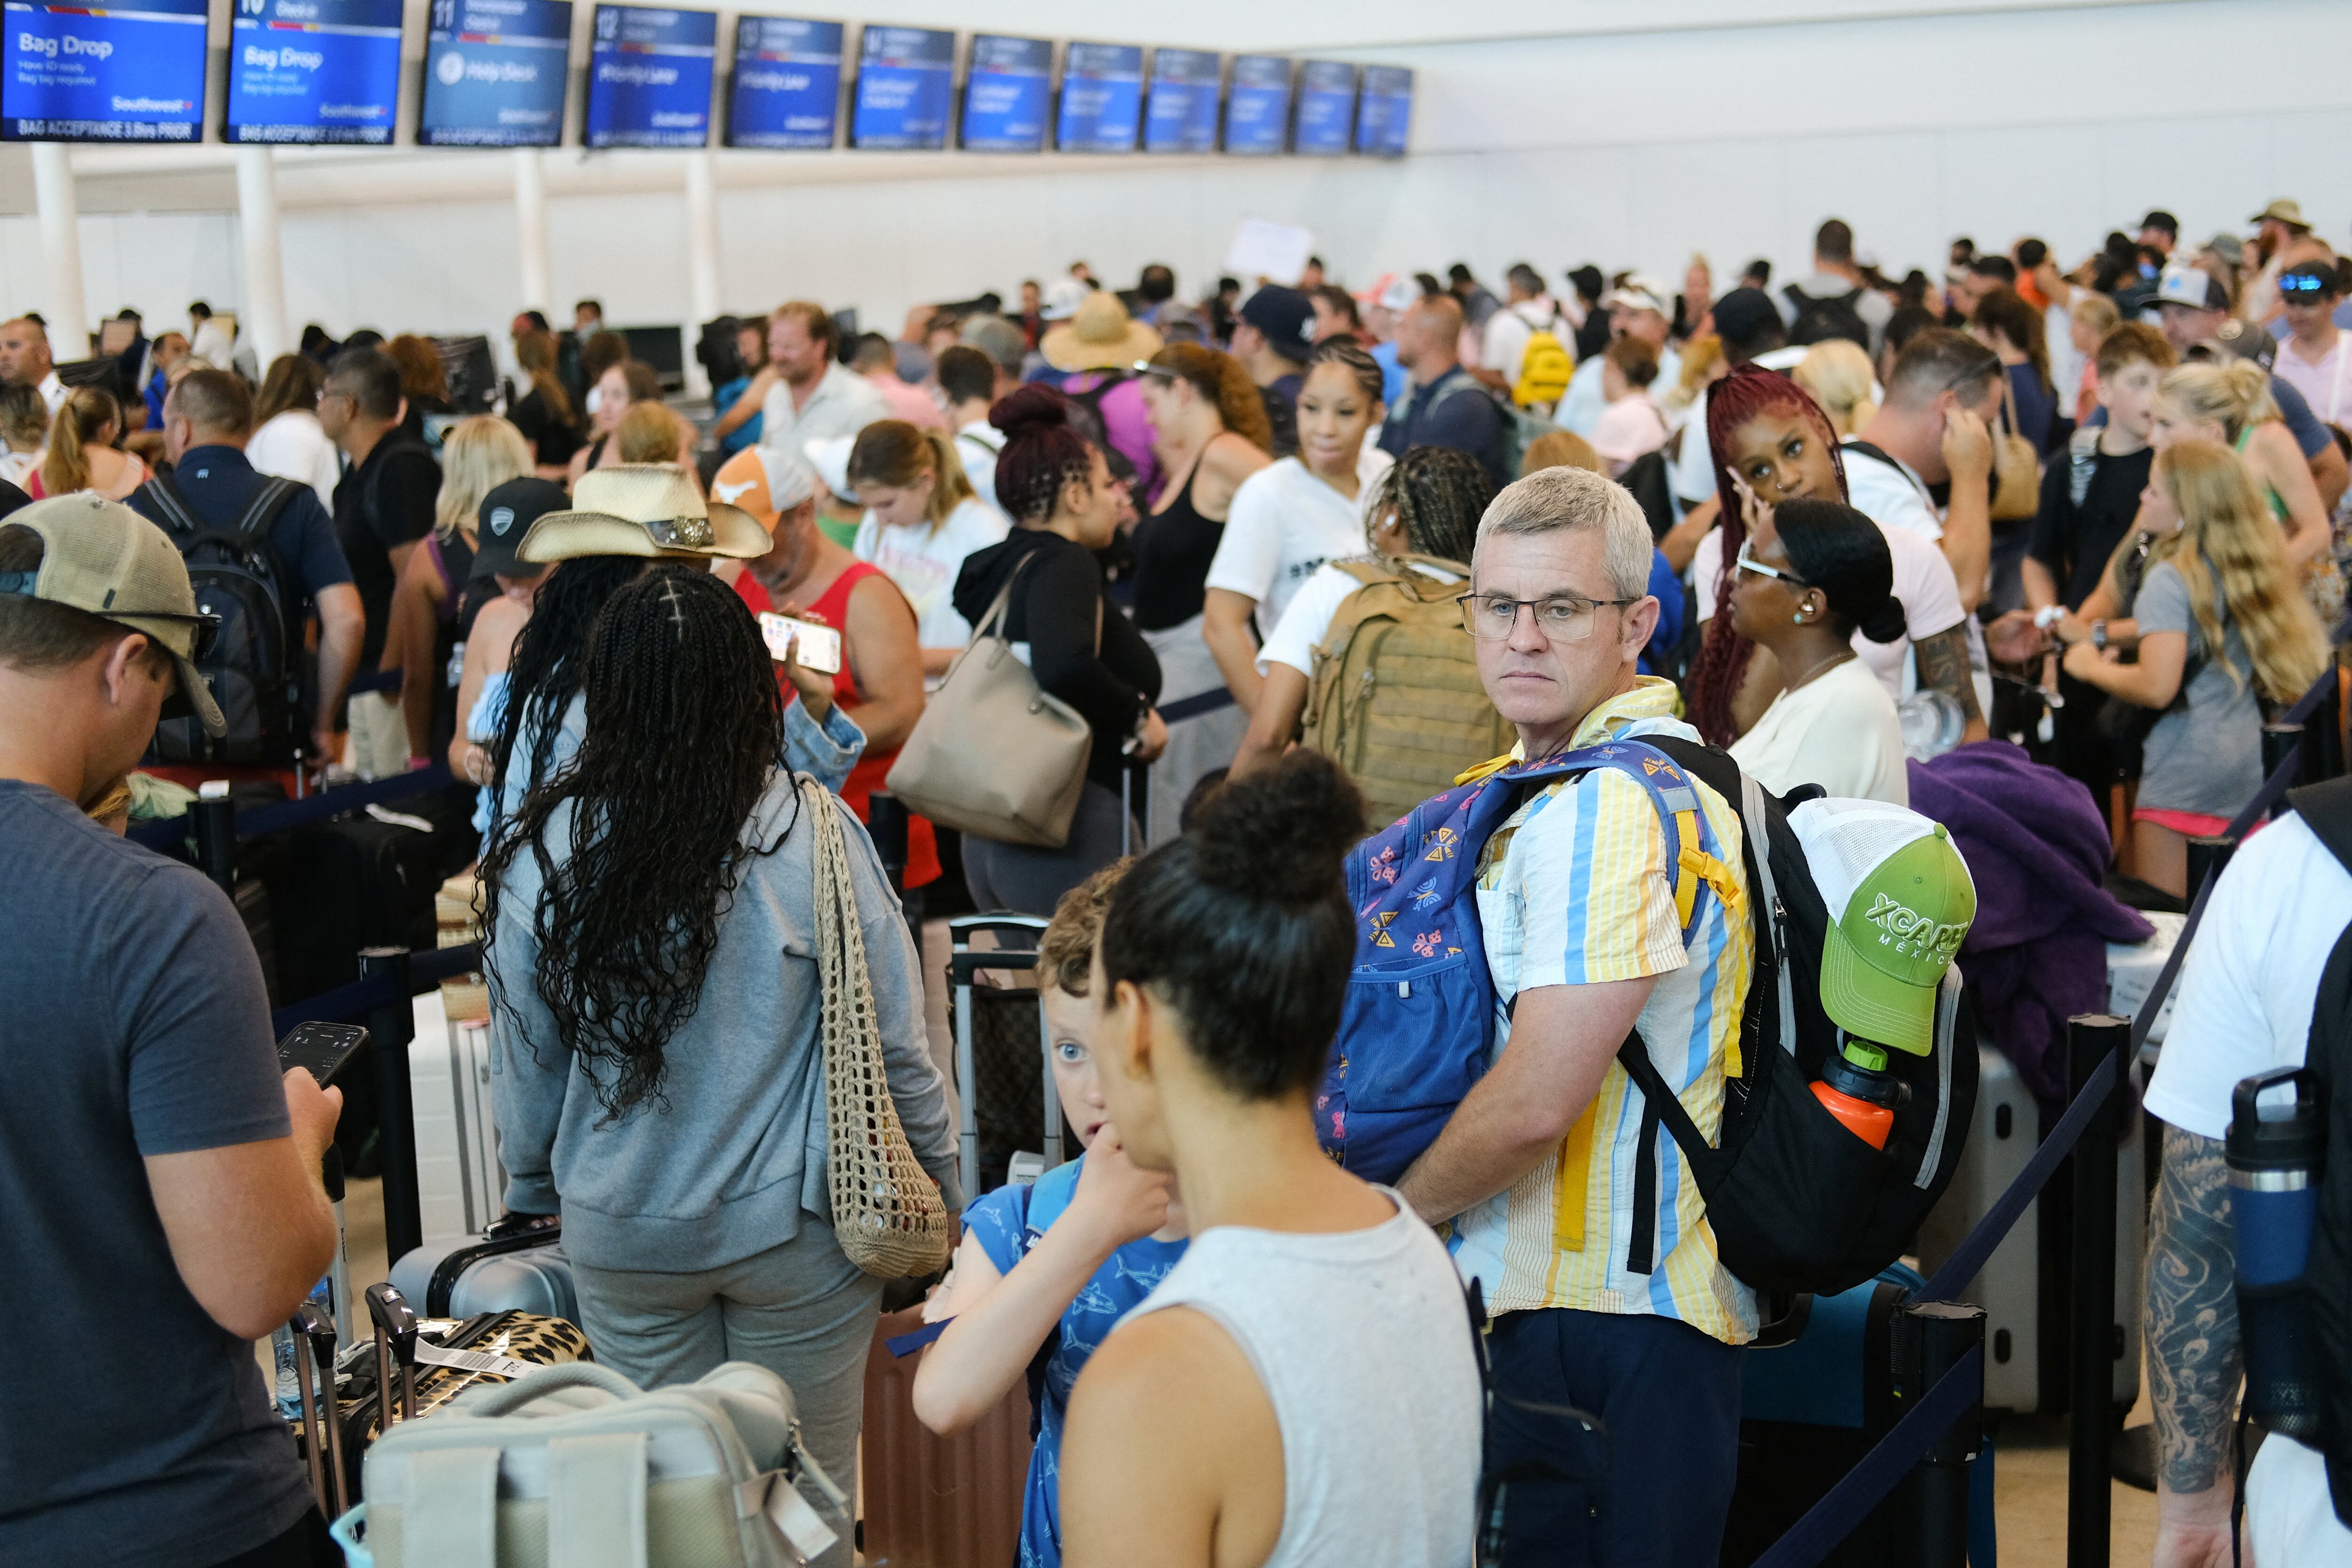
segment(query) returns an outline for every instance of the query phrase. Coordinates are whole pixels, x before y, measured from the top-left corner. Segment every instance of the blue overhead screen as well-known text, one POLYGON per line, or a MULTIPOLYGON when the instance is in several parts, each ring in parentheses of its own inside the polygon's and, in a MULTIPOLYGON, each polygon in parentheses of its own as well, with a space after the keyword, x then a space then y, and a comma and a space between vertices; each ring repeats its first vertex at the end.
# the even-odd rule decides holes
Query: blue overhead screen
POLYGON ((1290 114, 1291 60, 1286 57, 1242 56, 1236 57, 1227 101, 1224 144, 1226 152, 1255 155, 1281 153, 1286 148, 1290 114))
POLYGON ((1221 57, 1215 52, 1161 47, 1154 49, 1144 133, 1144 148, 1147 152, 1205 152, 1214 151, 1217 137, 1221 57))
POLYGON ((717 28, 716 13, 600 5, 595 11, 583 138, 589 147, 700 147, 708 144, 717 28))
POLYGON ((393 138, 399 72, 401 0, 240 0, 231 20, 225 136, 230 141, 387 144, 393 138))
POLYGON ((996 152, 1039 152, 1045 145, 1049 105, 1053 45, 1049 40, 984 35, 974 36, 967 73, 959 143, 965 150, 996 152))
POLYGON ((7 0, 8 67, 0 82, 0 137, 7 140, 185 141, 200 141, 205 79, 207 0, 129 0, 134 9, 100 10, 86 6, 54 6, 7 0))
POLYGON ((431 0, 418 142, 428 145, 553 146, 561 138, 568 68, 572 0, 431 0))
POLYGON ((838 23, 746 16, 739 18, 727 143, 731 147, 781 149, 830 148, 834 144, 839 98, 844 27, 838 23))
POLYGON ((945 144, 950 101, 955 35, 948 30, 864 26, 850 137, 853 147, 873 150, 937 150, 945 144))
POLYGON ((1346 153, 1349 150, 1356 110, 1357 67, 1340 62, 1309 60, 1301 68, 1293 151, 1302 155, 1333 156, 1346 153))
POLYGON ((1412 107, 1412 72, 1409 68, 1370 66, 1364 68, 1357 122, 1356 149, 1359 152, 1389 157, 1402 156, 1406 150, 1412 107))
POLYGON ((1099 152, 1131 152, 1139 142, 1142 107, 1143 56, 1140 47, 1075 42, 1066 46, 1056 143, 1060 150, 1099 152))

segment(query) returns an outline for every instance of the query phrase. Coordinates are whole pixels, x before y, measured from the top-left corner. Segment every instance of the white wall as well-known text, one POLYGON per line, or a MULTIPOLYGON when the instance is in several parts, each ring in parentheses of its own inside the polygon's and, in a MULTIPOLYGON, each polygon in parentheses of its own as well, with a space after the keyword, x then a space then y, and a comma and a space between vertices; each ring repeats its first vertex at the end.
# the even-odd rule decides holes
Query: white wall
MULTIPOLYGON (((1322 50, 1346 58, 1412 65, 1420 74, 1412 153, 1402 162, 719 153, 723 296, 746 310, 803 296, 861 308, 867 322, 891 330, 910 303, 1013 287, 1084 256, 1106 279, 1125 279, 1150 259, 1171 262, 1188 292, 1212 277, 1235 220, 1252 214, 1307 223, 1343 278, 1468 261, 1489 278, 1522 257, 1554 274, 1580 261, 1645 267, 1675 283, 1693 249, 1710 255, 1720 284, 1754 254, 1801 267, 1820 218, 1843 215, 1887 267, 1935 267, 1954 234, 1995 246, 2037 232, 2071 257, 2154 204, 2178 212, 2192 239, 2231 226, 2276 194, 2296 195, 2326 237, 2344 243, 2352 215, 2352 166, 2331 155, 2352 133, 2352 8, 2336 0, 2215 0, 2000 6, 1993 0, 1648 0, 1642 7, 1487 0, 1466 23, 1404 0, 1268 6, 1207 3, 1123 10, 1115 34, 1242 49, 1328 43, 1342 16, 1348 37, 1410 40, 1440 26, 1455 39, 1322 50)), ((298 153, 280 159, 289 316, 328 326, 497 330, 517 308, 599 294, 615 321, 679 320, 686 287, 681 162, 675 156, 549 153, 553 299, 519 299, 509 159, 499 153, 417 152, 298 153)), ((191 297, 233 303, 240 286, 226 148, 79 152, 89 303, 174 317, 191 297)), ((1085 35, 1102 18, 1077 0, 892 0, 881 19, 1085 35)), ((33 219, 0 216, 0 302, 19 308, 40 296, 40 254, 33 219)), ((29 186, 0 150, 0 209, 29 186)))

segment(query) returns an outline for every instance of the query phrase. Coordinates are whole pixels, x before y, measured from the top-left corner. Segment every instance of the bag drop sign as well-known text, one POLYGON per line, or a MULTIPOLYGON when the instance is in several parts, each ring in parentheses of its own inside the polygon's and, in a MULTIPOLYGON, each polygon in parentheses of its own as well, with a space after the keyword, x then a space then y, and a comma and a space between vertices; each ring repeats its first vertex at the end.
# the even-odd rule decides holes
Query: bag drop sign
POLYGON ((226 140, 241 142, 389 144, 393 139, 400 64, 401 0, 238 0, 231 19, 226 140))
POLYGON ((5 5, 8 63, 0 83, 0 140, 190 141, 199 139, 205 91, 207 6, 205 0, 131 0, 138 9, 115 10, 29 5, 15 0, 5 5))

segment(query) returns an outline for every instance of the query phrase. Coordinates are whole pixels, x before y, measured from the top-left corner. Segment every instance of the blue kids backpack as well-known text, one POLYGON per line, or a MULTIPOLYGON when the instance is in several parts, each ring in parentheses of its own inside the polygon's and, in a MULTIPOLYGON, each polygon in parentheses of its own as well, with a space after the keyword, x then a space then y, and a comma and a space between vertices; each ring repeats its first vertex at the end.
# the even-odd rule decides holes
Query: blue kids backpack
MULTIPOLYGON (((1710 1145, 1655 1070, 1637 1031, 1617 1055, 1643 1098, 1635 1215, 1654 1210, 1661 1127, 1692 1166, 1725 1267, 1753 1288, 1776 1294, 1833 1293, 1868 1280, 1899 1256, 1956 1171, 1975 1093, 1976 1051, 1953 969, 1929 1056, 1892 1055, 1905 1094, 1885 1149, 1874 1149, 1845 1130, 1809 1091, 1841 1040, 1820 999, 1819 977, 1828 915, 1785 810, 1819 791, 1809 785, 1781 800, 1768 795, 1719 749, 1664 737, 1617 740, 1501 769, 1436 796, 1352 852, 1346 875, 1359 940, 1339 1036, 1314 1106, 1319 1140, 1331 1158, 1369 1181, 1393 1183, 1432 1143, 1488 1065, 1498 1009, 1476 908, 1476 869, 1488 840, 1534 789, 1560 778, 1612 768, 1642 785, 1658 811, 1685 946, 1702 884, 1752 919, 1756 959, 1740 1023, 1738 1071, 1727 1080, 1718 1134, 1710 1145), (1703 841, 1696 779, 1740 811, 1745 894, 1703 841)), ((1639 1223, 1628 1239, 1628 1270, 1651 1272, 1655 1239, 1639 1223)))

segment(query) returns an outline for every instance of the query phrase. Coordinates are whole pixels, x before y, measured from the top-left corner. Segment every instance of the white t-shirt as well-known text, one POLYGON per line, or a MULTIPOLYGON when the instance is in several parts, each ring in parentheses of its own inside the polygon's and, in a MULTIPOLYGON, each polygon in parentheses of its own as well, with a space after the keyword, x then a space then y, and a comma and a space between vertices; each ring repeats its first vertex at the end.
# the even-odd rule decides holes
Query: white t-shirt
POLYGON ((1392 465, 1392 457, 1367 440, 1357 460, 1358 497, 1350 500, 1310 471, 1296 457, 1284 458, 1250 476, 1236 488, 1224 528, 1205 580, 1206 587, 1242 594, 1257 601, 1256 621, 1262 635, 1274 626, 1299 587, 1329 559, 1364 554, 1367 543, 1362 507, 1381 476, 1392 465))
POLYGON ((331 516, 334 491, 341 476, 340 455, 332 441, 327 437, 314 412, 289 409, 272 416, 252 434, 245 449, 247 461, 257 472, 308 484, 331 516))
POLYGON ((864 515, 851 548, 856 559, 876 564, 902 591, 918 615, 919 645, 929 648, 962 648, 970 643, 972 627, 952 608, 952 591, 965 557, 1007 538, 1009 525, 999 512, 975 499, 966 499, 938 527, 883 527, 870 510, 864 515))
MULTIPOLYGON (((2270 824, 2238 850, 2216 886, 2182 970, 2174 1017, 2144 1098, 2148 1113, 2194 1134, 2220 1141, 2227 1134, 2232 1090, 2240 1080, 2272 1069, 2303 1064, 2320 978, 2333 948, 2352 918, 2352 877, 2298 816, 2291 814, 2270 824)), ((2247 1484, 2247 1514, 2256 1561, 2266 1568, 2314 1568, 2352 1562, 2352 1533, 2334 1515, 2321 1456, 2291 1440, 2275 1437, 2263 1445, 2247 1484)))
POLYGON ((1840 663, 1799 688, 1780 693, 1754 727, 1731 745, 1728 754, 1771 792, 1783 795, 1801 783, 1819 784, 1831 797, 1872 800, 1908 807, 1905 749, 1894 700, 1867 664, 1858 658, 1840 663))
POLYGON ((1499 373, 1510 385, 1517 386, 1526 350, 1536 331, 1550 330, 1570 355, 1574 354, 1574 329, 1560 317, 1557 304, 1548 296, 1510 305, 1490 317, 1482 330, 1481 367, 1499 373))
POLYGON ((2338 330, 2334 347, 2315 364, 2305 360, 2291 338, 2278 345, 2273 373, 2303 395, 2315 415, 2324 423, 2343 423, 2347 410, 2352 410, 2352 334, 2338 330))
MULTIPOLYGON (((1857 632, 1852 641, 1862 664, 1879 679, 1891 698, 1898 700, 1917 688, 1909 653, 1912 643, 1949 631, 1965 620, 1953 572, 1938 548, 1916 536, 1881 526, 1893 560, 1893 592, 1905 607, 1906 635, 1891 643, 1877 644, 1857 632)), ((1702 621, 1712 618, 1722 573, 1723 531, 1712 529, 1696 549, 1693 580, 1698 591, 1697 614, 1702 621)))
MULTIPOLYGON (((1870 517, 1890 534, 1904 532, 1933 542, 1943 538, 1943 517, 1918 475, 1898 460, 1882 461, 1856 450, 1850 439, 1842 454, 1851 505, 1870 517)), ((1991 678, 1980 625, 1972 614, 1965 619, 1972 676, 1981 715, 1991 713, 1991 678)), ((1909 695, 1916 684, 1907 678, 1902 695, 1909 695)))
MULTIPOLYGON (((1315 650, 1320 645, 1339 606, 1363 584, 1333 563, 1322 566, 1292 595, 1273 632, 1266 636, 1255 665, 1262 676, 1273 663, 1280 663, 1312 677, 1315 650)), ((1406 563, 1411 569, 1444 584, 1461 582, 1459 575, 1418 561, 1406 563)))
POLYGON ((996 465, 1006 436, 983 419, 965 424, 958 430, 952 444, 972 486, 982 502, 1003 510, 994 485, 996 465))

